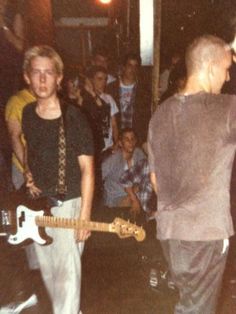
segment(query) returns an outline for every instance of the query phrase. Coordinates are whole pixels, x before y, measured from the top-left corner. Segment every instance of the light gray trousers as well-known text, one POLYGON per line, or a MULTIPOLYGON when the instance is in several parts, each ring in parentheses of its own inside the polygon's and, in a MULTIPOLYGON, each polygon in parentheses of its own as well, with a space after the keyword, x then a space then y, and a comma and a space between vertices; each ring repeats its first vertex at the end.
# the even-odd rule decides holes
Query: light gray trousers
POLYGON ((207 242, 198 241, 192 242, 190 241, 174 240, 161 241, 164 254, 169 266, 169 269, 172 279, 179 291, 180 298, 175 308, 175 314, 213 314, 216 312, 217 302, 221 286, 222 278, 224 271, 228 251, 228 247, 224 250, 223 248, 224 240, 211 241, 207 242))
MULTIPOLYGON (((49 294, 52 304, 54 314, 78 314, 80 307, 81 270, 81 257, 84 245, 84 243, 76 244, 74 236, 74 230, 70 229, 46 228, 46 233, 53 238, 53 243, 47 246, 42 246, 35 243, 35 249, 43 279, 49 294)), ((61 207, 53 207, 50 212, 55 216, 70 218, 79 217, 81 199, 77 198, 67 201, 65 201, 61 207)))

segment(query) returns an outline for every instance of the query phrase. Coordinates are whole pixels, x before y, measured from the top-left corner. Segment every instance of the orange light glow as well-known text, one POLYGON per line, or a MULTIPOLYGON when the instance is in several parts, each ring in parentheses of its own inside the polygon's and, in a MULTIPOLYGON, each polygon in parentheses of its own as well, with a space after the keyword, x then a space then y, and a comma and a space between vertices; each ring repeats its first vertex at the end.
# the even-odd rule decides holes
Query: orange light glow
POLYGON ((112 0, 99 0, 99 2, 101 2, 103 4, 110 4, 112 0))

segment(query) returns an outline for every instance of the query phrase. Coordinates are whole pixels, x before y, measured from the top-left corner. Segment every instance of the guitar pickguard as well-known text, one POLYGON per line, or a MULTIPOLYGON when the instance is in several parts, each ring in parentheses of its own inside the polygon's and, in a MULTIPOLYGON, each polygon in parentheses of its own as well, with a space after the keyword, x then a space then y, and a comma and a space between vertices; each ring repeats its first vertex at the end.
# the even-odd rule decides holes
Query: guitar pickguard
POLYGON ((8 243, 15 245, 21 243, 27 239, 31 239, 36 242, 40 244, 46 244, 46 240, 42 238, 40 234, 39 233, 39 229, 35 221, 36 216, 41 216, 45 215, 43 210, 39 211, 33 211, 22 205, 19 205, 16 210, 16 222, 17 230, 15 234, 13 235, 11 234, 8 239, 8 243))

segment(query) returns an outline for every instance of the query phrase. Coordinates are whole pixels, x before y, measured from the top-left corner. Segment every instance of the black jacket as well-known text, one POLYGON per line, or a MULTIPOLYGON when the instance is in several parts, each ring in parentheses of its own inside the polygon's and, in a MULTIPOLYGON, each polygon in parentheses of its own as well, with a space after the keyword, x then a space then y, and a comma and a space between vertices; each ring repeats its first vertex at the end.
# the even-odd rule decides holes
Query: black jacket
MULTIPOLYGON (((135 86, 134 102, 133 127, 138 139, 139 144, 146 142, 149 122, 151 115, 151 93, 149 89, 143 84, 138 80, 135 86)), ((117 106, 118 106, 119 112, 117 115, 118 126, 120 130, 120 80, 118 79, 107 86, 107 90, 106 92, 112 96, 116 102, 117 106)))

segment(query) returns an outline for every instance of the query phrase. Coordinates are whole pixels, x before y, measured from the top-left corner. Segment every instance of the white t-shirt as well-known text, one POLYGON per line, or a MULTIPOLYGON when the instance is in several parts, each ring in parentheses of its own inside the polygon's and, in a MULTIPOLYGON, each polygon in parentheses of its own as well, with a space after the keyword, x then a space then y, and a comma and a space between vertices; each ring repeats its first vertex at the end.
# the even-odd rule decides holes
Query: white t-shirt
POLYGON ((113 136, 112 129, 111 118, 116 114, 119 112, 118 108, 115 101, 110 94, 103 93, 99 95, 102 100, 106 102, 106 103, 110 105, 110 123, 109 127, 108 136, 107 138, 104 138, 105 146, 103 150, 105 150, 112 146, 113 144, 113 136))
POLYGON ((121 121, 121 128, 131 127, 132 128, 133 115, 133 111, 132 100, 135 84, 136 83, 134 83, 130 85, 124 85, 121 80, 120 83, 120 101, 121 121))

